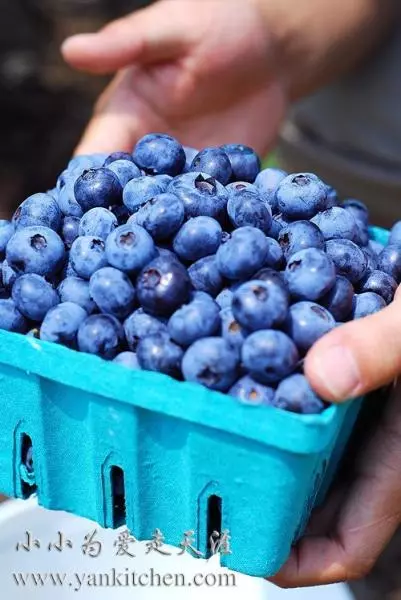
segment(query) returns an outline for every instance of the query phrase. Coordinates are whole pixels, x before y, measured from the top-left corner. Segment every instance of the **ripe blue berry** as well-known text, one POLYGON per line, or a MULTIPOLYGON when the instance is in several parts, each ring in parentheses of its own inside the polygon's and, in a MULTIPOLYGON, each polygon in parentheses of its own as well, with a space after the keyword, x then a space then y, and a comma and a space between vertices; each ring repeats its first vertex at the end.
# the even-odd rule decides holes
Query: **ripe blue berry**
POLYGON ((164 134, 155 133, 146 135, 138 141, 133 152, 133 158, 135 163, 148 174, 152 175, 161 174, 167 174, 172 176, 176 176, 182 172, 185 165, 186 158, 184 150, 181 144, 171 136, 164 134))
POLYGON ((161 333, 150 335, 142 339, 139 343, 137 349, 137 356, 139 364, 141 368, 149 371, 153 371, 166 374, 179 379, 181 375, 181 363, 183 355, 183 349, 169 339, 168 335, 161 333))
POLYGON ((240 144, 226 144, 220 147, 226 153, 230 161, 232 172, 232 179, 239 181, 244 181, 253 183, 260 171, 261 165, 260 159, 253 149, 247 146, 240 144))
POLYGON ((401 282, 401 245, 392 244, 385 247, 381 252, 378 257, 377 269, 386 273, 394 278, 398 284, 401 282))
POLYGON ((56 200, 48 194, 38 193, 27 198, 17 209, 14 214, 13 219, 16 229, 24 228, 30 226, 42 226, 50 228, 55 231, 59 230, 61 225, 62 213, 56 200))
POLYGON ((121 271, 112 267, 105 267, 95 272, 90 278, 89 287, 90 294, 102 313, 111 314, 121 319, 128 316, 132 311, 135 305, 136 296, 135 289, 127 275, 121 271))
POLYGON ((306 353, 317 340, 336 326, 336 323, 334 318, 327 309, 315 303, 307 301, 302 301, 292 305, 289 311, 289 315, 286 327, 288 333, 302 354, 306 353))
POLYGON ((289 305, 288 300, 288 294, 282 288, 281 284, 266 283, 262 281, 255 280, 242 284, 235 292, 232 301, 232 310, 235 318, 242 327, 249 331, 256 331, 262 329, 268 329, 276 327, 282 324, 287 319, 289 305))
POLYGON ((116 175, 109 168, 98 168, 86 170, 77 180, 74 185, 74 194, 76 200, 84 212, 96 207, 102 207, 106 208, 121 201, 122 191, 122 187, 116 175))
POLYGON ((325 240, 336 239, 348 239, 352 241, 356 239, 358 232, 357 222, 351 212, 339 207, 333 207, 317 214, 310 221, 319 227, 325 240))
POLYGON ((81 218, 79 228, 79 236, 91 236, 102 239, 105 241, 110 233, 118 226, 117 217, 110 211, 101 207, 97 207, 90 210, 81 218))
POLYGON ((268 384, 277 382, 287 376, 294 371, 299 361, 299 357, 297 349, 294 343, 287 335, 280 331, 270 330, 262 330, 251 334, 245 341, 242 348, 242 362, 244 366, 249 372, 251 376, 262 383, 268 384))
POLYGON ((337 274, 342 275, 348 279, 351 283, 355 284, 362 279, 366 272, 367 268, 367 260, 363 251, 354 243, 347 239, 333 239, 326 242, 325 247, 327 255, 331 258, 335 265, 337 274))
POLYGON ((155 241, 161 241, 170 239, 180 228, 184 220, 185 212, 183 203, 176 195, 169 193, 164 193, 156 196, 143 205, 136 213, 130 217, 128 223, 135 223, 145 229, 152 237, 155 241))
POLYGON ((18 278, 14 284, 12 290, 12 297, 17 308, 23 315, 33 321, 41 321, 49 310, 54 306, 59 303, 59 296, 52 286, 41 276, 34 274, 26 274, 18 278))
POLYGON ((119 159, 107 165, 108 169, 113 172, 119 181, 119 182, 123 189, 127 183, 133 179, 141 177, 141 171, 133 162, 126 159, 119 159))
POLYGON ((354 293, 354 289, 349 280, 340 275, 336 277, 336 281, 332 289, 324 296, 319 301, 319 303, 326 308, 333 316, 336 321, 343 322, 347 320, 351 312, 354 293))
POLYGON ((310 219, 317 213, 324 208, 327 195, 327 190, 325 185, 316 175, 309 173, 299 173, 290 175, 283 179, 280 183, 277 189, 276 194, 278 208, 282 213, 284 217, 294 220, 297 219, 310 219))
POLYGON ((89 279, 95 271, 107 265, 107 259, 105 249, 105 243, 101 238, 90 236, 79 236, 74 242, 70 251, 70 262, 75 274, 84 279, 89 279))
POLYGON ((220 326, 220 308, 210 296, 208 300, 202 300, 196 299, 178 309, 170 318, 168 324, 168 331, 171 339, 180 345, 185 347, 189 346, 197 340, 201 338, 213 336, 218 330, 220 326))
POLYGON ((231 238, 219 247, 216 256, 217 265, 223 276, 233 280, 237 280, 244 279, 251 276, 264 265, 268 250, 268 244, 266 236, 257 228, 247 226, 236 230, 232 233, 231 238))
POLYGON ((106 254, 109 264, 116 268, 129 273, 136 273, 139 271, 155 257, 157 252, 153 240, 147 231, 143 228, 137 225, 131 223, 120 226, 109 235, 106 242, 106 254))
POLYGON ((80 306, 85 310, 88 315, 95 311, 96 305, 90 295, 89 288, 89 282, 76 276, 69 276, 62 280, 58 288, 58 292, 61 302, 65 303, 67 302, 71 302, 80 306))
POLYGON ((24 333, 28 328, 28 324, 25 318, 16 307, 15 302, 11 299, 0 299, 0 329, 6 330, 11 332, 24 333))
POLYGON ((380 311, 381 310, 386 307, 386 303, 384 299, 379 295, 373 292, 365 292, 360 294, 355 294, 353 301, 352 318, 355 319, 359 319, 380 311))
POLYGON ((50 276, 55 274, 60 271, 64 264, 65 260, 65 250, 63 242, 56 232, 49 228, 41 226, 31 226, 19 230, 12 236, 7 245, 6 252, 6 256, 9 266, 18 273, 34 273, 45 276, 50 276))
POLYGON ((237 351, 228 344, 224 339, 217 337, 209 337, 197 341, 189 347, 184 356, 182 363, 182 371, 185 380, 203 385, 213 390, 222 391, 227 391, 238 377, 239 363, 237 351))
POLYGON ((125 186, 123 190, 123 202, 131 214, 136 212, 151 199, 165 191, 165 185, 154 177, 141 176, 130 180, 125 186))
POLYGON ((278 386, 274 396, 273 406, 284 410, 300 414, 319 414, 324 410, 325 406, 324 402, 313 391, 304 375, 299 374, 295 374, 283 380, 278 386))
POLYGON ((184 205, 186 217, 208 216, 214 218, 222 224, 226 219, 226 209, 228 198, 228 193, 224 186, 214 178, 204 173, 190 172, 174 179, 170 184, 167 191, 177 195, 182 201, 184 205))
POLYGON ((205 173, 212 177, 213 177, 223 185, 227 185, 232 177, 232 167, 228 156, 223 149, 216 147, 210 147, 202 150, 197 154, 193 160, 191 167, 191 171, 205 173))
POLYGON ((65 302, 51 308, 47 313, 40 328, 40 339, 64 345, 72 348, 76 348, 76 342, 78 330, 82 322, 87 318, 87 314, 84 309, 76 304, 69 302, 65 302))
POLYGON ((386 304, 390 304, 393 300, 398 285, 394 278, 390 275, 384 272, 378 270, 374 270, 362 282, 360 288, 360 292, 373 292, 381 296, 385 300, 386 304))
POLYGON ((316 248, 322 250, 324 249, 324 237, 317 225, 310 221, 300 220, 285 225, 281 230, 278 236, 278 242, 280 245, 285 257, 287 260, 294 254, 299 251, 309 248, 316 248))
POLYGON ((174 251, 178 255, 180 259, 187 261, 195 261, 206 256, 214 254, 220 246, 222 238, 222 229, 219 223, 211 217, 200 216, 188 220, 180 229, 174 239, 173 244, 174 251))
POLYGON ((296 298, 310 300, 317 300, 331 289, 335 283, 336 275, 335 267, 333 261, 323 251, 316 248, 307 248, 292 255, 287 265, 285 272, 286 279, 290 293, 296 298))
POLYGON ((77 337, 78 343, 78 349, 82 352, 99 355, 107 359, 113 359, 121 348, 124 338, 123 330, 121 325, 117 319, 112 315, 100 314, 96 314, 88 317, 82 322, 79 328, 77 337))

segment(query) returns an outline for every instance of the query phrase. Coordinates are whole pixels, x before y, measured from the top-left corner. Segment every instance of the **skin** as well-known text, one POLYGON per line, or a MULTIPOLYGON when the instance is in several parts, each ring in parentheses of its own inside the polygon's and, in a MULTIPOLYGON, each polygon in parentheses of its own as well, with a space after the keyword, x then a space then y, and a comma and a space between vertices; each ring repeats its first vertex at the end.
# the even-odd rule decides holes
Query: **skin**
MULTIPOLYGON (((227 0, 160 0, 156 4, 109 24, 97 33, 75 36, 64 43, 62 50, 65 59, 73 67, 93 74, 117 73, 99 100, 92 119, 76 151, 82 153, 130 150, 137 139, 150 131, 163 131, 178 137, 184 144, 199 147, 241 141, 264 154, 272 145, 289 104, 352 69, 377 48, 399 15, 399 3, 394 0, 307 0, 236 0, 235 7, 227 0)), ((294 550, 289 561, 273 581, 284 588, 324 584, 361 577, 369 571, 401 522, 401 388, 395 387, 374 435, 356 460, 352 477, 345 489, 337 488, 323 510, 312 519, 309 532, 294 550)), ((335 402, 373 390, 392 381, 401 371, 401 337, 393 332, 401 331, 401 295, 397 294, 395 302, 378 314, 339 327, 317 342, 305 359, 305 373, 314 389, 323 398, 335 402)))

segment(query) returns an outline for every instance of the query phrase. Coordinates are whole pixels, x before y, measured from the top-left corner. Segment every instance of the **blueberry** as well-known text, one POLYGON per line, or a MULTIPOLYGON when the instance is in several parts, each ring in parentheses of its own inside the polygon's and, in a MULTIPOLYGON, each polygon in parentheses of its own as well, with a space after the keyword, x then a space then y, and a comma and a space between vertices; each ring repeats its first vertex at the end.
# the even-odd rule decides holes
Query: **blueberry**
POLYGON ((259 383, 247 375, 238 380, 229 391, 229 395, 234 397, 239 401, 244 404, 256 406, 265 405, 273 405, 274 391, 272 388, 259 383))
POLYGON ((325 408, 325 403, 315 394, 304 375, 299 374, 295 374, 283 380, 278 386, 274 396, 273 406, 284 410, 300 414, 320 414, 325 408))
POLYGON ((137 356, 140 367, 145 370, 159 372, 177 378, 181 378, 181 362, 184 354, 182 349, 176 344, 169 339, 168 335, 161 333, 150 335, 144 338, 139 342, 137 350, 137 356))
POLYGON ((14 284, 12 290, 12 297, 17 308, 24 316, 33 321, 41 321, 51 308, 59 303, 59 296, 52 286, 41 276, 34 274, 26 274, 18 278, 14 284))
POLYGON ((171 339, 180 345, 185 347, 189 346, 197 340, 201 338, 213 336, 218 330, 220 326, 220 308, 210 296, 208 301, 196 299, 178 309, 170 318, 168 324, 168 331, 171 339))
POLYGON ((107 359, 113 359, 120 350, 123 343, 124 337, 122 326, 114 316, 103 314, 96 314, 88 317, 82 322, 79 328, 77 337, 78 343, 78 349, 82 352, 99 355, 107 359))
POLYGON ((357 221, 361 221, 363 223, 367 226, 369 222, 369 212, 365 204, 359 200, 351 199, 346 199, 342 204, 342 208, 346 210, 351 214, 352 214, 357 221))
POLYGON ((277 240, 279 239, 279 236, 281 231, 287 224, 288 223, 284 223, 281 219, 277 218, 279 216, 275 214, 272 218, 271 226, 269 231, 268 233, 269 237, 271 237, 277 240))
POLYGON ((109 235, 106 242, 106 254, 109 264, 116 268, 129 273, 136 273, 139 271, 155 257, 157 252, 153 241, 151 237, 145 229, 135 224, 128 224, 120 226, 109 235))
POLYGON ((76 274, 80 277, 85 279, 89 279, 95 271, 107 265, 108 263, 105 250, 105 243, 101 238, 90 236, 80 236, 74 241, 70 251, 70 262, 76 274))
POLYGON ((369 245, 362 248, 361 248, 365 256, 367 263, 367 265, 364 277, 368 276, 370 274, 375 270, 377 269, 378 259, 377 255, 376 254, 369 245))
POLYGON ((231 310, 231 305, 234 292, 230 289, 229 288, 225 288, 217 295, 216 300, 217 304, 220 306, 221 310, 228 308, 231 310))
POLYGON ((133 158, 135 163, 148 174, 154 175, 159 174, 167 174, 173 176, 180 174, 184 169, 186 158, 184 150, 181 144, 171 136, 164 134, 159 134, 155 133, 146 135, 139 140, 133 152, 133 158))
POLYGON ((199 150, 195 148, 187 146, 183 146, 184 151, 186 159, 185 164, 183 171, 185 173, 190 172, 191 167, 193 160, 195 157, 199 152, 199 150))
POLYGON ((229 157, 221 148, 215 147, 210 147, 202 150, 197 154, 193 160, 191 167, 191 171, 206 173, 210 176, 213 177, 223 185, 228 185, 233 173, 229 157))
POLYGON ((352 214, 348 211, 339 207, 333 207, 317 214, 311 220, 311 222, 317 225, 323 234, 325 240, 336 239, 348 239, 352 241, 356 238, 357 232, 357 224, 352 214))
POLYGON ((278 270, 282 268, 285 264, 284 255, 279 243, 274 239, 270 237, 266 237, 267 245, 267 254, 264 263, 264 268, 272 268, 278 270))
POLYGON ((277 209, 277 205, 276 192, 278 187, 282 180, 286 178, 288 174, 284 171, 280 169, 274 168, 268 168, 261 171, 256 178, 255 183, 256 187, 257 187, 266 194, 273 211, 275 213, 277 209))
POLYGON ((220 311, 221 327, 221 336, 225 339, 228 344, 239 352, 240 352, 243 344, 245 340, 247 334, 235 318, 232 311, 230 301, 230 305, 220 311))
POLYGON ((157 183, 160 187, 162 191, 161 193, 163 193, 167 191, 167 189, 174 178, 172 176, 165 174, 160 174, 152 176, 153 181, 157 183))
POLYGON ((277 382, 292 373, 298 364, 299 358, 298 352, 294 343, 287 335, 280 331, 270 330, 262 330, 251 334, 245 341, 242 350, 242 362, 245 368, 249 371, 251 376, 262 383, 268 384, 277 382))
POLYGON ((93 167, 99 167, 103 165, 108 155, 105 153, 93 153, 91 154, 87 154, 79 155, 75 156, 69 161, 68 166, 69 169, 74 168, 79 168, 82 170, 93 167))
POLYGON ((322 251, 316 248, 307 248, 292 255, 287 264, 285 275, 290 293, 296 298, 310 300, 316 300, 328 292, 333 287, 336 277, 335 265, 329 256, 322 251))
POLYGON ((340 275, 336 277, 336 281, 332 289, 323 297, 319 301, 324 307, 328 309, 335 319, 337 321, 343 322, 346 321, 350 314, 352 309, 352 304, 354 293, 354 289, 349 280, 340 275))
POLYGON ((369 248, 375 255, 379 255, 385 246, 379 242, 375 240, 370 240, 369 243, 369 248))
POLYGON ((388 244, 391 245, 401 245, 401 221, 397 221, 393 226, 391 229, 388 244))
POLYGON ((0 219, 0 257, 4 257, 5 252, 7 244, 10 239, 14 233, 15 229, 13 223, 7 220, 0 219))
POLYGON ((216 337, 209 337, 196 341, 185 353, 182 363, 182 370, 185 380, 198 383, 213 390, 224 391, 229 390, 238 376, 239 367, 238 354, 224 339, 216 337))
POLYGON ((80 218, 83 214, 83 210, 76 200, 74 190, 74 183, 68 183, 61 189, 57 200, 59 208, 64 216, 72 216, 80 218))
POLYGON ((310 221, 300 220, 288 224, 281 229, 278 238, 278 242, 280 245, 285 257, 287 260, 294 254, 301 250, 311 248, 324 249, 324 237, 318 226, 310 221))
POLYGON ((193 287, 197 290, 206 292, 215 297, 217 296, 224 286, 224 280, 217 266, 215 254, 200 259, 192 264, 188 269, 188 273, 193 287))
POLYGON ((374 313, 378 312, 386 307, 386 303, 384 299, 379 295, 373 292, 368 291, 360 294, 355 294, 353 301, 352 317, 354 320, 365 317, 374 313))
POLYGON ((121 365, 129 369, 134 370, 138 370, 142 367, 140 367, 136 353, 128 351, 126 351, 117 355, 113 360, 114 363, 121 365))
POLYGON ((125 159, 120 159, 122 160, 117 160, 108 165, 107 168, 114 173, 118 180, 120 184, 123 188, 127 183, 133 179, 141 177, 141 172, 139 168, 132 162, 125 159))
POLYGON ((284 272, 278 272, 272 268, 268 268, 264 267, 259 271, 254 274, 253 279, 262 281, 274 286, 277 285, 281 286, 282 290, 286 292, 289 299, 289 294, 284 272))
POLYGON ((327 191, 325 184, 315 175, 310 173, 299 173, 290 175, 283 179, 280 183, 277 189, 276 194, 278 208, 286 218, 294 219, 310 219, 319 211, 323 209, 326 201, 327 191))
POLYGON ((122 160, 133 163, 133 158, 131 154, 131 153, 126 152, 118 151, 112 153, 108 155, 103 164, 104 167, 107 167, 113 163, 117 161, 121 161, 122 160))
POLYGON ((287 319, 289 305, 288 300, 288 294, 282 288, 281 284, 266 283, 260 280, 255 280, 242 284, 235 292, 232 301, 232 310, 235 318, 241 326, 250 331, 256 331, 262 329, 268 329, 276 327, 282 324, 287 319))
POLYGON ((369 229, 367 225, 366 225, 361 221, 355 219, 356 225, 356 230, 355 235, 353 241, 358 245, 361 247, 367 247, 369 243, 369 229))
POLYGON ((105 267, 95 272, 90 278, 89 287, 90 295, 103 313, 111 314, 121 319, 127 317, 132 311, 135 305, 136 296, 135 295, 135 289, 127 275, 121 271, 112 267, 105 267))
POLYGON ((261 165, 260 159, 253 149, 247 146, 240 144, 226 144, 220 147, 228 155, 232 170, 232 179, 239 181, 245 181, 253 183, 260 171, 261 165))
POLYGON ((287 332, 291 337, 299 350, 302 354, 306 353, 317 340, 331 330, 336 326, 336 322, 334 318, 326 308, 315 303, 307 301, 302 301, 291 305, 289 315, 286 327, 287 332))
POLYGON ((358 246, 348 239, 334 239, 326 242, 325 247, 327 255, 333 260, 336 268, 337 274, 345 276, 350 281, 354 284, 361 280, 364 275, 365 275, 367 267, 367 260, 363 251, 358 246))
POLYGON ((106 240, 108 236, 118 225, 117 219, 111 211, 101 207, 97 207, 88 211, 81 219, 79 229, 79 236, 91 236, 106 240))
POLYGON ((144 312, 143 308, 139 308, 132 313, 124 322, 124 330, 128 345, 131 351, 135 352, 140 340, 150 335, 161 333, 167 333, 167 326, 165 322, 155 317, 144 312))
POLYGON ((90 295, 89 288, 89 282, 75 276, 69 276, 61 282, 58 288, 58 292, 61 302, 65 303, 67 302, 71 302, 80 306, 85 310, 88 315, 95 311, 96 305, 90 295))
POLYGON ((83 308, 71 302, 66 302, 57 305, 49 310, 43 320, 40 330, 40 339, 46 341, 52 342, 75 348, 78 330, 82 322, 87 318, 87 314, 83 308))
POLYGON ((170 239, 180 228, 184 220, 185 212, 183 202, 175 195, 171 193, 163 193, 154 197, 145 204, 129 219, 128 223, 135 223, 143 227, 152 237, 155 241, 161 241, 170 239))
POLYGON ((123 204, 127 207, 131 214, 136 212, 151 199, 165 191, 165 185, 159 181, 154 177, 142 176, 131 180, 126 184, 123 190, 123 204))
POLYGON ((392 276, 384 272, 375 269, 368 277, 363 280, 359 290, 362 292, 373 292, 381 296, 385 300, 386 304, 390 304, 393 300, 398 284, 392 276))
POLYGON ((266 236, 257 228, 247 226, 236 230, 232 234, 230 239, 219 247, 216 256, 217 266, 223 276, 229 279, 244 279, 249 277, 264 265, 269 247, 266 236))
POLYGON ((45 226, 57 231, 59 230, 61 225, 62 213, 56 200, 48 194, 38 193, 27 198, 17 209, 14 214, 13 219, 16 229, 32 226, 45 226))
POLYGON ((189 276, 185 267, 175 260, 172 260, 165 257, 158 257, 148 264, 141 272, 137 280, 137 293, 139 301, 144 310, 151 314, 163 316, 169 316, 180 306, 188 300, 191 289, 191 284, 189 276))
POLYGON ((182 201, 184 205, 186 217, 208 216, 216 219, 222 224, 226 218, 226 209, 228 198, 228 191, 215 178, 203 173, 195 173, 191 172, 183 175, 173 180, 169 186, 167 191, 177 195, 182 201))
POLYGON ((120 202, 122 194, 122 187, 116 175, 110 169, 101 167, 96 169, 91 169, 84 171, 80 177, 76 181, 74 185, 74 194, 76 200, 84 212, 96 207, 102 207, 107 208, 112 205, 120 202))
POLYGON ((61 228, 61 237, 65 244, 66 248, 70 249, 72 245, 75 240, 79 235, 79 230, 80 218, 78 217, 68 216, 70 217, 64 217, 61 228))
POLYGON ((326 193, 327 195, 325 204, 324 208, 327 209, 334 207, 334 206, 338 206, 339 202, 337 191, 332 186, 328 185, 326 185, 326 193))
POLYGON ((10 290, 16 280, 20 274, 16 272, 13 268, 9 266, 7 260, 4 260, 1 266, 1 277, 3 285, 6 290, 10 290))
POLYGON ((180 259, 187 261, 195 261, 206 256, 214 254, 220 246, 222 237, 222 229, 219 223, 211 217, 199 216, 188 220, 180 229, 174 239, 173 244, 174 251, 178 255, 180 259))
POLYGON ((395 279, 398 284, 401 282, 401 245, 396 245, 392 244, 385 247, 379 255, 378 258, 377 269, 386 273, 390 275, 395 279))
POLYGON ((45 276, 54 274, 61 270, 65 261, 65 249, 62 241, 58 234, 51 229, 41 226, 31 226, 24 229, 19 230, 12 236, 7 245, 6 256, 8 264, 18 273, 34 273, 45 276))
POLYGON ((24 333, 29 328, 24 316, 20 312, 12 299, 0 299, 0 329, 6 330, 11 332, 24 333))
POLYGON ((269 206, 265 204, 257 193, 245 189, 240 193, 230 194, 227 205, 227 211, 231 222, 234 227, 241 227, 248 225, 259 228, 266 234, 270 229, 272 221, 271 210, 269 206))

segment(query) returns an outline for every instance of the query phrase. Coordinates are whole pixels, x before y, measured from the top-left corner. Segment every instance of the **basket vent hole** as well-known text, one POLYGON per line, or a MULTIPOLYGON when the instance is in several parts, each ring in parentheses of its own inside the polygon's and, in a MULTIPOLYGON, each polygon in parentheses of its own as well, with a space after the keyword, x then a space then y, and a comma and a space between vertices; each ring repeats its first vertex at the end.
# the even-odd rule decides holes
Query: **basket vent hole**
POLYGON ((211 551, 211 540, 213 536, 214 532, 221 533, 222 531, 222 498, 216 495, 211 495, 208 500, 207 513, 207 545, 208 555, 211 551))
POLYGON ((112 501, 112 508, 113 528, 118 528, 125 524, 126 524, 126 512, 125 489, 125 480, 123 471, 120 467, 114 466, 111 469, 111 479, 112 501))
POLYGON ((22 495, 25 500, 38 491, 37 490, 37 486, 35 482, 35 471, 33 457, 33 445, 32 440, 29 435, 23 433, 21 440, 21 464, 25 466, 26 472, 33 481, 30 483, 22 479, 21 480, 21 485, 22 495))

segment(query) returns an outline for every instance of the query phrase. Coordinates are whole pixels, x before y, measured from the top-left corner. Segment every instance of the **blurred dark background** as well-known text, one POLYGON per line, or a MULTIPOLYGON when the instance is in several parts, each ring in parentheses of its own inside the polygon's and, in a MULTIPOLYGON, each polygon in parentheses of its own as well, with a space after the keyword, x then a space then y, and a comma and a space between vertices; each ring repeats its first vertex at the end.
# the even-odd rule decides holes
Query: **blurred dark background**
POLYGON ((89 118, 95 99, 107 82, 105 78, 91 77, 74 71, 64 64, 59 49, 63 40, 71 34, 83 32, 94 31, 111 20, 149 4, 150 0, 0 0, 0 212, 5 216, 30 193, 53 187, 57 176, 67 163, 85 125, 89 118))

